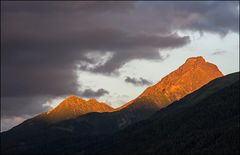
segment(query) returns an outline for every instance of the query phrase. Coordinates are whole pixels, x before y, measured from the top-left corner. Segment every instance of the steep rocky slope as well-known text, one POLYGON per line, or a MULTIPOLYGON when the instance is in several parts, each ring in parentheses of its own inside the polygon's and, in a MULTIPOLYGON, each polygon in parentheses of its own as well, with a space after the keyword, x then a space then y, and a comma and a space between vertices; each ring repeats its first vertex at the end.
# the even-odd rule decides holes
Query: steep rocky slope
MULTIPOLYGON (((216 65, 212 64, 213 63, 206 62, 204 58, 200 56, 196 57, 192 57, 187 59, 184 64, 180 66, 180 67, 163 78, 156 84, 152 86, 147 88, 141 95, 137 97, 137 99, 144 97, 145 98, 151 100, 155 103, 157 107, 161 108, 166 106, 172 103, 172 102, 180 99, 186 95, 198 89, 209 82, 210 81, 216 78, 223 76, 223 75, 216 65)), ((136 103, 136 98, 128 103, 118 109, 122 109, 133 105, 131 104, 136 103)))
POLYGON ((75 118, 84 114, 92 112, 110 112, 114 110, 113 108, 104 103, 99 102, 95 99, 91 99, 87 100, 87 101, 76 96, 70 96, 68 97, 56 107, 43 114, 50 122, 57 122, 69 119, 75 118))

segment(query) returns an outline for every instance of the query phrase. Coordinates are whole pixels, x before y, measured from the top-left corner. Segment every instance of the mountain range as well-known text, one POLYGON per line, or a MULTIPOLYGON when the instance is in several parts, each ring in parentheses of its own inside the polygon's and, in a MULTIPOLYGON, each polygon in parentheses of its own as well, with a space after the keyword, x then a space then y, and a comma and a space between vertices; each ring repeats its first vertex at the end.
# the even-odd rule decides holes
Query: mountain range
POLYGON ((99 153, 106 154, 155 154, 160 152, 168 154, 179 153, 214 153, 222 150, 226 152, 239 153, 239 149, 235 146, 239 145, 239 136, 236 131, 239 127, 239 114, 238 110, 239 106, 239 95, 237 95, 239 90, 239 73, 225 76, 221 72, 216 65, 205 61, 202 56, 187 59, 183 65, 163 78, 156 84, 147 88, 142 94, 120 107, 115 109, 94 99, 87 100, 87 101, 76 96, 70 96, 53 109, 42 113, 5 132, 1 133, 2 153, 64 153, 95 154, 99 153), (223 144, 228 147, 222 148, 223 144), (234 135, 238 137, 230 137, 234 135))

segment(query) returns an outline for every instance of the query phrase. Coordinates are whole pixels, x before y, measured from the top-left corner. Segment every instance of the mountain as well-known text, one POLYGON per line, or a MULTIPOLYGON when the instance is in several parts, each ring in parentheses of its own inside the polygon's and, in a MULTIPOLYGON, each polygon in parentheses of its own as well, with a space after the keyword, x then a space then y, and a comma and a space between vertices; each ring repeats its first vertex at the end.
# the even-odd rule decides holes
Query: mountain
POLYGON ((200 56, 196 57, 192 57, 187 59, 184 64, 166 76, 160 81, 156 84, 152 86, 147 88, 142 94, 135 99, 116 109, 114 109, 104 103, 100 103, 93 99, 86 101, 75 96, 71 96, 69 97, 52 110, 44 114, 45 118, 48 122, 56 122, 77 117, 90 112, 104 112, 121 111, 114 114, 110 117, 117 117, 122 119, 117 121, 117 129, 118 127, 122 128, 128 125, 149 117, 153 112, 170 104, 175 101, 180 99, 186 95, 198 89, 210 81, 223 75, 216 65, 205 61, 203 57, 200 56))
POLYGON ((87 101, 76 96, 69 96, 55 108, 43 114, 49 122, 57 122, 69 119, 75 118, 84 114, 92 112, 110 112, 114 110, 113 108, 104 103, 101 103, 99 102, 95 99, 90 99, 87 101))
POLYGON ((156 112, 153 116, 148 119, 129 126, 113 135, 105 138, 80 149, 76 148, 77 144, 65 149, 66 152, 73 152, 81 154, 144 154, 224 154, 239 154, 240 136, 239 131, 240 127, 239 96, 239 72, 238 72, 214 80, 193 93, 186 96, 180 100, 175 102, 167 107, 156 112))
MULTIPOLYGON (((201 87, 206 83, 215 78, 222 76, 222 74, 215 65, 208 63, 201 57, 194 57, 187 60, 184 64, 161 80, 160 82, 153 86, 146 89, 140 96, 121 107, 113 110, 111 108, 107 108, 111 112, 102 112, 96 111, 83 114, 82 109, 78 109, 80 115, 75 115, 74 111, 78 101, 76 101, 70 97, 70 101, 64 102, 51 111, 39 115, 31 119, 25 121, 21 124, 8 131, 1 134, 1 139, 4 143, 2 147, 4 151, 13 153, 16 152, 28 153, 33 151, 41 153, 45 151, 56 151, 66 145, 73 145, 81 141, 85 143, 79 148, 86 146, 100 138, 112 135, 128 126, 137 122, 148 118, 158 110, 166 106, 197 89, 201 87), (88 141, 84 141, 84 139, 88 139, 88 141)), ((85 105, 87 101, 83 103, 85 105)))
MULTIPOLYGON (((149 99, 155 103, 157 107, 161 108, 165 107, 175 101, 180 99, 186 95, 198 89, 202 86, 206 84, 210 81, 216 78, 223 76, 223 75, 216 65, 213 64, 205 61, 205 59, 201 56, 197 56, 199 57, 192 57, 187 59, 183 65, 182 65, 177 69, 166 76, 160 81, 156 84, 152 86, 147 88, 137 99, 144 97, 145 99, 149 99)), ((119 108, 120 110, 129 106, 134 106, 131 104, 135 103, 136 99, 128 103, 119 108)))

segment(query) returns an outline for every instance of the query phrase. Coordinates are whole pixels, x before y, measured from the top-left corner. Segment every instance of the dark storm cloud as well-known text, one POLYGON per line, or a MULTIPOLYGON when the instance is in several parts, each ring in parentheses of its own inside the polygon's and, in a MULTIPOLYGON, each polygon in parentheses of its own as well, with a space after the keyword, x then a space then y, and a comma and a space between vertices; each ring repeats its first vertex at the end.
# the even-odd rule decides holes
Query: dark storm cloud
POLYGON ((80 95, 81 97, 92 98, 100 97, 106 94, 110 94, 109 93, 107 90, 100 88, 102 89, 99 89, 96 91, 89 89, 85 89, 84 91, 80 92, 80 95))
MULTIPOLYGON (((95 49, 91 49, 92 51, 103 48, 103 51, 112 51, 114 56, 103 65, 96 66, 95 68, 89 69, 88 70, 92 72, 99 73, 110 73, 117 70, 127 62, 133 59, 159 59, 164 60, 164 59, 158 52, 158 48, 173 48, 180 47, 188 43, 189 41, 189 37, 180 37, 176 34, 172 34, 167 36, 160 36, 154 35, 138 34, 130 35, 122 33, 120 33, 115 37, 117 38, 112 37, 108 37, 112 39, 110 40, 109 40, 105 43, 99 39, 100 46, 99 47, 95 49)), ((80 66, 81 69, 86 69, 86 66, 80 66)), ((94 48, 93 46, 90 48, 94 48)))
POLYGON ((139 79, 135 78, 132 78, 128 76, 125 78, 125 82, 130 83, 137 86, 151 85, 152 83, 152 82, 145 79, 141 77, 139 79))
POLYGON ((182 28, 186 29, 190 29, 200 31, 206 31, 218 33, 222 35, 226 35, 229 32, 239 32, 239 13, 238 9, 239 5, 239 2, 207 2, 203 3, 201 2, 193 3, 195 2, 190 2, 189 4, 184 6, 184 4, 180 5, 178 9, 185 10, 181 12, 183 12, 183 16, 190 13, 194 13, 193 15, 188 17, 188 23, 182 25, 182 28))
POLYGON ((86 70, 94 73, 109 74, 116 72, 126 63, 134 59, 152 59, 165 60, 159 53, 159 49, 178 48, 188 44, 191 39, 187 36, 181 36, 177 34, 178 30, 185 30, 216 33, 222 35, 232 32, 239 32, 239 13, 237 9, 239 2, 135 2, 79 2, 81 1, 69 2, 65 1, 51 2, 6 2, 1 1, 1 98, 3 98, 2 106, 6 116, 14 115, 14 111, 18 114, 35 114, 43 110, 41 106, 45 100, 40 103, 39 98, 43 99, 47 96, 53 97, 71 94, 79 94, 77 81, 76 68, 86 70), (102 63, 101 62, 107 51, 113 54, 108 58, 106 62, 102 63), (90 53, 94 55, 99 52, 101 54, 95 59, 85 56, 90 53))
MULTIPOLYGON (((180 2, 152 2, 150 5, 146 5, 152 8, 148 11, 156 14, 151 16, 145 15, 146 17, 150 17, 158 19, 155 17, 160 16, 157 21, 153 21, 155 25, 157 25, 163 29, 167 27, 172 30, 186 30, 197 31, 202 33, 206 32, 210 32, 219 34, 223 36, 230 32, 239 32, 239 2, 230 2, 224 1, 220 2, 214 1, 209 2, 205 1, 199 2, 201 1, 195 2, 184 2, 178 1, 180 2)), ((147 2, 141 2, 140 8, 144 8, 147 2)), ((150 18, 149 21, 150 23, 150 18)))
POLYGON ((13 116, 9 117, 1 118, 1 132, 5 131, 10 129, 18 124, 22 123, 24 120, 31 118, 31 116, 27 115, 23 115, 25 116, 19 116, 15 117, 13 116))
MULTIPOLYGON (((75 82, 77 77, 73 71, 75 64, 85 61, 92 65, 93 61, 84 55, 89 52, 99 51, 103 53, 106 51, 112 51, 114 57, 101 66, 97 66, 88 70, 93 72, 110 73, 125 64, 129 60, 138 58, 151 59, 162 59, 157 50, 157 48, 168 48, 179 47, 185 44, 189 41, 189 37, 180 37, 176 34, 172 34, 167 36, 162 36, 143 34, 134 34, 130 35, 126 33, 112 29, 96 29, 91 31, 82 31, 77 34, 73 34, 69 37, 58 35, 60 37, 55 39, 51 38, 45 38, 23 37, 15 42, 15 38, 7 39, 2 41, 3 45, 2 44, 3 51, 7 51, 2 54, 3 72, 2 76, 4 81, 3 88, 5 90, 2 95, 6 96, 29 95, 45 95, 49 94, 54 95, 62 95, 65 93, 72 93, 76 92, 78 86, 75 82)), ((84 65, 79 68, 83 69, 84 65)))
POLYGON ((44 111, 47 111, 49 107, 44 107, 41 105, 50 99, 52 98, 49 96, 40 96, 36 97, 1 97, 1 118, 14 117, 27 115, 32 116, 36 114, 38 114, 44 111))
POLYGON ((58 12, 62 13, 62 12, 66 13, 78 11, 81 12, 95 13, 100 11, 103 12, 113 11, 114 12, 119 12, 126 11, 133 8, 134 6, 134 2, 113 2, 109 1, 110 2, 89 1, 73 2, 75 1, 69 2, 64 1, 60 3, 55 1, 41 1, 43 2, 37 1, 23 1, 21 2, 8 2, 2 3, 5 12, 18 12, 16 13, 25 12, 43 12, 47 13, 58 12), (20 8, 19 5, 23 5, 20 8))
POLYGON ((1 85, 2 91, 1 93, 2 97, 11 97, 30 96, 49 95, 53 95, 55 96, 76 93, 78 85, 76 81, 74 80, 77 78, 73 71, 72 71, 70 67, 66 69, 59 67, 45 68, 47 69, 36 67, 31 66, 27 67, 27 66, 22 68, 19 66, 13 66, 11 67, 3 68, 1 72, 1 85))
POLYGON ((34 116, 50 109, 50 107, 44 106, 41 105, 47 101, 48 100, 52 98, 50 97, 43 96, 39 96, 37 97, 1 97, 1 132, 9 129, 21 123, 25 120, 30 118, 34 116))

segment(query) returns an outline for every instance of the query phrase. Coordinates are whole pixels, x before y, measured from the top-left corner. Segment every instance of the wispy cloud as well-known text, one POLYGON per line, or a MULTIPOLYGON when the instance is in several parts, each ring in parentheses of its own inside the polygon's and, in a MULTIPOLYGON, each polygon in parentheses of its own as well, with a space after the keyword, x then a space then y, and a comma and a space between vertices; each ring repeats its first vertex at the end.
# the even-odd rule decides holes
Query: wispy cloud
POLYGON ((100 88, 102 89, 97 89, 99 90, 95 91, 91 89, 86 89, 83 91, 82 91, 79 93, 81 97, 91 98, 95 98, 100 97, 106 94, 110 94, 109 93, 107 90, 100 88))
POLYGON ((125 78, 125 82, 130 83, 137 86, 150 85, 152 84, 152 82, 148 80, 141 77, 139 79, 132 77, 134 78, 132 78, 128 76, 125 78))
POLYGON ((216 51, 211 54, 213 55, 221 55, 226 53, 226 51, 222 51, 218 50, 220 51, 216 51))

